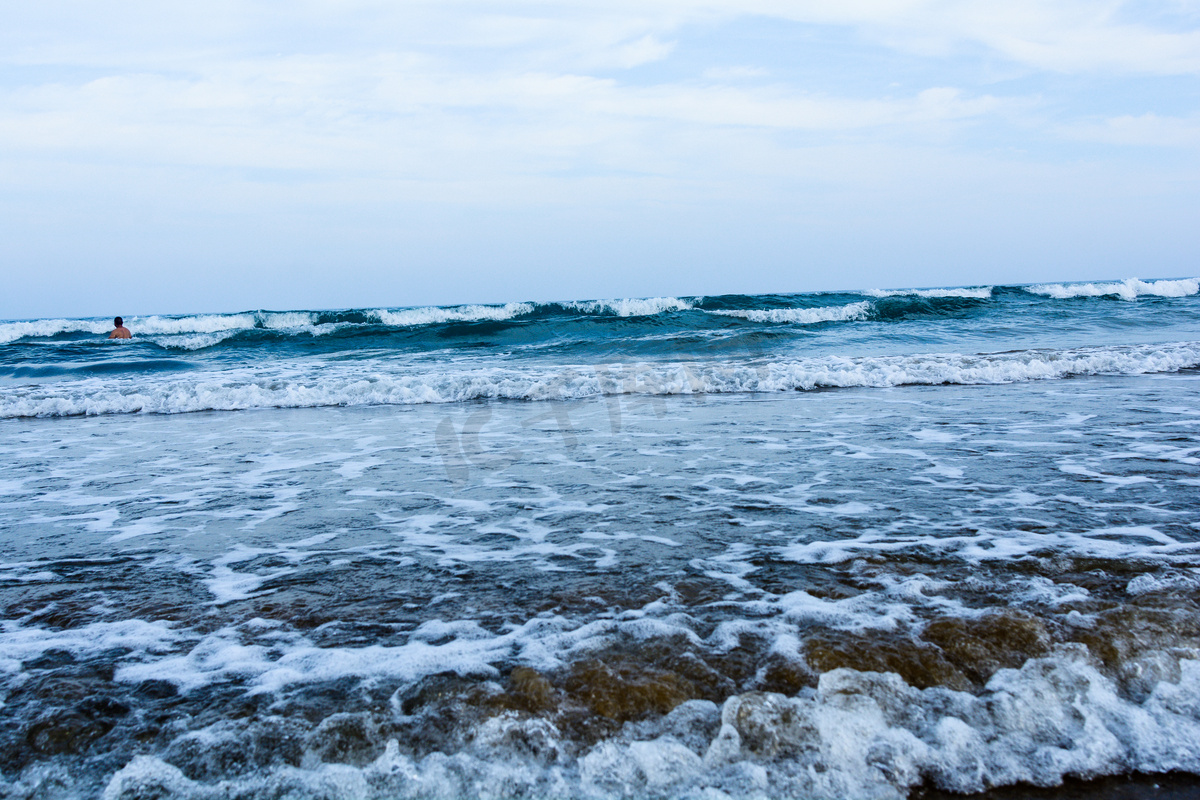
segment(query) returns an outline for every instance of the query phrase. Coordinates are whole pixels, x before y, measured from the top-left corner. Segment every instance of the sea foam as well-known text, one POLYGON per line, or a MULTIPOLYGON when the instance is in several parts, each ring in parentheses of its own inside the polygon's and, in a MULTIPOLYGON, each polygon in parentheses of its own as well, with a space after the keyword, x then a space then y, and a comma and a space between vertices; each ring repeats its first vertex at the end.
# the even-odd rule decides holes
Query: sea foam
MULTIPOLYGON (((729 697, 720 708, 708 701, 688 701, 659 721, 628 727, 619 737, 600 742, 573 759, 557 741, 557 728, 545 721, 508 714, 477 723, 471 746, 455 754, 407 755, 393 739, 376 759, 360 767, 343 764, 314 764, 306 768, 274 767, 215 784, 187 778, 180 769, 152 756, 136 756, 112 776, 103 794, 105 800, 158 796, 207 798, 234 793, 246 798, 355 796, 366 799, 385 798, 556 796, 604 799, 647 796, 710 800, 769 796, 774 798, 901 800, 926 781, 946 790, 965 794, 1020 782, 1053 786, 1069 775, 1092 776, 1128 772, 1200 771, 1200 729, 1195 698, 1200 692, 1200 662, 1183 660, 1178 682, 1162 682, 1141 703, 1124 697, 1113 683, 1096 669, 1081 646, 1065 646, 1053 655, 996 673, 980 696, 941 688, 916 689, 893 674, 837 669, 822 675, 816 687, 794 696, 752 691, 729 697)), ((216 726, 204 733, 211 747, 237 732, 216 726)))
MULTIPOLYGON (((256 328, 283 330, 314 327, 319 316, 313 312, 267 312, 259 311, 230 314, 206 314, 167 316, 126 317, 123 322, 138 336, 172 336, 192 334, 221 334, 256 328)), ((112 328, 111 320, 44 319, 32 321, 0 323, 0 344, 27 338, 51 337, 63 333, 85 333, 101 335, 107 334, 112 328)))
POLYGON ((1091 375, 1132 375, 1173 372, 1200 366, 1200 341, 1169 344, 1101 347, 988 354, 931 354, 849 357, 829 356, 801 359, 766 359, 741 362, 697 362, 629 365, 613 364, 520 367, 440 368, 425 372, 341 363, 291 364, 270 369, 234 369, 197 378, 171 375, 100 380, 95 378, 14 387, 0 397, 0 418, 77 416, 130 413, 180 413, 210 410, 445 403, 484 399, 563 400, 615 394, 656 395, 786 391, 825 388, 881 388, 907 385, 998 384, 1091 375))
POLYGON ((395 310, 379 309, 369 313, 385 325, 407 327, 452 322, 492 321, 507 320, 532 313, 536 307, 531 303, 509 303, 501 306, 485 305, 471 305, 448 307, 427 307, 395 310))
POLYGON ((987 299, 992 296, 993 287, 989 286, 981 287, 952 288, 942 289, 912 289, 890 290, 870 290, 863 293, 869 296, 876 297, 913 296, 927 298, 964 298, 987 299))
POLYGON ((742 318, 752 322, 780 324, 812 324, 835 321, 849 321, 862 320, 868 317, 871 307, 869 302, 862 301, 841 306, 809 308, 746 310, 712 310, 705 313, 716 315, 742 318))
POLYGON ((695 307, 691 301, 674 297, 657 297, 655 298, 636 298, 582 301, 574 301, 561 304, 565 308, 587 314, 611 314, 621 317, 651 316, 663 313, 689 310, 695 307))
POLYGON ((1143 281, 1136 278, 1131 278, 1121 282, 1056 284, 1039 284, 1026 287, 1026 291, 1056 299, 1067 299, 1083 297, 1117 296, 1124 300, 1133 300, 1143 296, 1168 297, 1183 297, 1197 294, 1200 289, 1200 279, 1195 278, 1174 280, 1143 281))
POLYGON ((61 333, 74 333, 107 334, 111 329, 111 322, 107 321, 79 319, 43 319, 41 320, 6 322, 0 323, 0 344, 4 344, 24 338, 34 338, 49 337, 61 333))

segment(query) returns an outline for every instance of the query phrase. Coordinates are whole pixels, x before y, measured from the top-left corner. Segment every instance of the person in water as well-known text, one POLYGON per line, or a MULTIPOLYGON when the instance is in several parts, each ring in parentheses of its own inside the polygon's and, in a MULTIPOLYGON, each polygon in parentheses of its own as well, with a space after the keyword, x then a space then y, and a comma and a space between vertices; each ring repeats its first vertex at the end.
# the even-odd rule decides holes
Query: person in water
POLYGON ((128 328, 124 327, 122 318, 118 316, 114 320, 114 329, 108 336, 109 339, 131 339, 132 335, 128 328))

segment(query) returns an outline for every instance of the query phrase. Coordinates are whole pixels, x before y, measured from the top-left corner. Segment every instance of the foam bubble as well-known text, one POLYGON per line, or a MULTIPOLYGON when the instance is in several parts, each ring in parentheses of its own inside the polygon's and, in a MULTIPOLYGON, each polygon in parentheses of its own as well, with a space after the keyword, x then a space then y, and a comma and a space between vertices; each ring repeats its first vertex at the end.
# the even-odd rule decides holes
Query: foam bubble
POLYGON ((59 575, 53 572, 42 570, 30 571, 38 565, 30 563, 16 563, 12 564, 0 564, 0 581, 9 581, 23 583, 28 583, 50 581, 58 579, 59 575))
MULTIPOLYGON (((240 331, 258 328, 277 331, 301 331, 320 336, 354 323, 321 323, 319 313, 304 311, 257 311, 231 314, 204 314, 173 316, 154 315, 143 317, 126 317, 125 322, 137 338, 149 337, 161 346, 191 350, 212 346, 240 331)), ((404 327, 448 322, 509 319, 533 312, 535 305, 528 303, 511 303, 501 306, 470 305, 443 308, 435 307, 394 310, 383 309, 367 312, 367 316, 378 320, 384 324, 404 327)), ((111 330, 111 320, 44 319, 32 321, 0 323, 0 344, 31 337, 47 337, 62 333, 78 332, 103 335, 111 330)))
POLYGON ((952 557, 974 562, 1024 557, 1050 549, 1121 561, 1150 556, 1169 562, 1191 562, 1200 551, 1200 543, 1181 541, 1147 526, 1126 526, 1075 532, 1033 532, 1016 529, 1001 531, 985 531, 955 536, 917 535, 901 535, 885 530, 871 531, 856 537, 833 541, 816 541, 783 547, 780 551, 785 558, 803 563, 841 563, 872 554, 907 552, 925 550, 937 553, 943 558, 952 557))
POLYGON ((433 372, 384 372, 376 365, 317 363, 211 373, 202 378, 162 376, 151 382, 144 379, 99 380, 95 378, 16 387, 0 398, 0 418, 73 416, 130 413, 181 413, 208 410, 443 403, 482 399, 559 400, 610 394, 656 395, 809 390, 817 388, 882 387, 949 384, 980 385, 1056 379, 1087 375, 1133 375, 1171 372, 1200 366, 1200 342, 1183 342, 1174 344, 1025 351, 991 354, 929 354, 848 358, 835 356, 793 360, 640 365, 623 369, 619 381, 608 367, 577 365, 525 369, 506 367, 447 369, 440 364, 433 372))
POLYGON ((1146 282, 1133 277, 1122 282, 1059 284, 1039 284, 1025 287, 1025 291, 1058 299, 1085 297, 1117 296, 1125 300, 1134 300, 1141 296, 1180 297, 1195 295, 1200 291, 1200 279, 1161 280, 1146 282))
POLYGON ((853 321, 866 319, 870 310, 870 302, 863 301, 840 306, 809 308, 756 310, 712 310, 705 313, 717 315, 743 318, 753 322, 760 322, 778 324, 813 324, 834 321, 853 321))
MULTIPOLYGON (((793 696, 753 691, 730 696, 720 708, 702 701, 685 703, 663 718, 633 725, 572 758, 553 725, 508 714, 477 722, 469 748, 454 754, 405 755, 394 738, 375 760, 358 767, 309 761, 305 767, 269 766, 214 785, 187 778, 181 770, 152 756, 137 756, 111 777, 103 796, 108 800, 163 795, 196 798, 235 793, 246 798, 355 796, 360 798, 473 796, 487 799, 520 796, 720 798, 780 797, 837 800, 845 797, 900 800, 926 780, 947 791, 968 794, 1012 784, 1056 785, 1068 776, 1200 770, 1200 728, 1195 697, 1200 696, 1200 661, 1182 660, 1177 682, 1161 682, 1140 702, 1122 696, 1115 684, 1096 669, 1081 646, 1064 646, 1049 656, 997 672, 980 695, 940 688, 916 689, 894 674, 838 669, 822 674, 816 687, 793 696)), ((234 734, 215 727, 193 734, 217 744, 234 734)))
POLYGON ((150 337, 151 341, 163 348, 190 351, 199 350, 214 346, 237 334, 236 329, 214 333, 163 335, 150 337))
POLYGON ((1195 592, 1200 586, 1200 570, 1193 569, 1180 572, 1171 572, 1161 575, 1146 573, 1131 580, 1128 584, 1126 590, 1130 595, 1141 595, 1168 591, 1175 592, 1180 591, 1195 592))
MULTIPOLYGON (((316 315, 310 312, 246 312, 234 314, 206 314, 170 316, 125 317, 125 323, 137 337, 186 337, 181 340, 177 338, 154 338, 153 340, 166 346, 194 349, 210 346, 238 331, 260 327, 279 330, 315 327, 316 315), (223 334, 213 338, 206 335, 223 334)), ((85 333, 104 335, 111 330, 111 320, 94 320, 45 319, 32 321, 0 323, 0 344, 15 341, 22 338, 53 336, 60 333, 85 333)))
POLYGON ((674 297, 657 297, 655 298, 640 298, 581 301, 576 301, 563 304, 564 307, 587 314, 612 314, 622 317, 653 316, 662 313, 690 310, 694 307, 690 301, 674 297))
POLYGON ((259 320, 253 312, 239 314, 218 314, 175 317, 152 316, 143 318, 137 317, 126 319, 126 324, 137 336, 161 334, 180 334, 213 333, 253 328, 259 320))
POLYGON ((259 315, 257 320, 266 328, 280 330, 311 327, 316 325, 317 315, 307 312, 290 311, 292 312, 271 312, 259 315))
POLYGON ((535 307, 532 303, 509 303, 501 306, 481 305, 468 305, 452 307, 427 307, 396 310, 379 309, 369 313, 384 324, 401 327, 408 327, 453 322, 494 321, 506 320, 532 313, 535 307))
POLYGON ((43 320, 8 322, 0 323, 0 344, 12 342, 22 338, 49 337, 61 333, 79 333, 106 334, 111 330, 111 321, 55 319, 43 319, 43 320))
POLYGON ((26 627, 12 621, 0 622, 0 672, 19 673, 22 661, 37 657, 50 650, 65 650, 76 655, 92 655, 115 649, 130 651, 132 658, 166 650, 178 643, 183 636, 166 623, 131 619, 115 622, 98 622, 71 629, 53 630, 35 627, 26 627))
POLYGON ((912 296, 927 298, 963 298, 990 299, 993 287, 989 286, 980 287, 935 289, 870 290, 864 293, 873 297, 912 296))
MULTIPOLYGON (((152 678, 173 683, 183 692, 233 678, 246 679, 254 692, 277 692, 291 686, 348 678, 389 678, 411 682, 442 672, 491 677, 499 674, 495 665, 522 648, 538 667, 558 666, 557 654, 582 641, 601 639, 618 628, 637 635, 640 621, 617 623, 605 621, 574 627, 561 618, 539 617, 498 635, 488 633, 472 623, 441 623, 436 620, 425 623, 422 631, 403 644, 394 646, 374 645, 356 648, 317 647, 300 634, 277 634, 271 647, 244 643, 239 628, 226 627, 204 636, 189 652, 142 663, 127 663, 117 670, 115 680, 132 684, 152 678), (436 645, 425 640, 451 632, 455 637, 436 645)), ((652 624, 647 630, 650 634, 663 632, 652 624)))

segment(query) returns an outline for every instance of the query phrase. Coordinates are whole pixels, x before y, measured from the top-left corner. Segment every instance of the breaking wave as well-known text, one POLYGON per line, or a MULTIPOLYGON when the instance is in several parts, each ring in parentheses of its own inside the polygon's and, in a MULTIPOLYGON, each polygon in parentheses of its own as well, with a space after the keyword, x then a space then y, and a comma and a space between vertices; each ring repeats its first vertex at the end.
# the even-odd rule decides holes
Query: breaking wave
POLYGON ((989 286, 982 287, 937 289, 876 290, 870 290, 864 293, 872 297, 912 296, 926 298, 964 298, 987 299, 992 297, 993 287, 989 286))
POLYGON ((1200 279, 1195 278, 1174 280, 1143 281, 1136 278, 1131 278, 1121 282, 1096 283, 1040 284, 1025 287, 1027 292, 1057 299, 1068 299, 1084 297, 1101 297, 1114 296, 1126 300, 1135 300, 1142 296, 1165 297, 1182 297, 1196 295, 1200 290, 1200 279))
MULTIPOLYGON (((1179 682, 1163 682, 1142 702, 1131 701, 1090 663, 1085 648, 1080 646, 997 673, 981 695, 935 687, 922 690, 907 685, 898 675, 839 669, 821 675, 818 686, 792 697, 764 691, 731 696, 721 707, 703 699, 684 702, 660 720, 631 727, 623 736, 599 743, 573 759, 553 722, 511 712, 480 721, 471 733, 471 746, 456 754, 409 755, 391 738, 377 758, 361 766, 328 763, 314 769, 276 768, 229 783, 210 784, 190 779, 178 768, 154 756, 138 756, 113 775, 104 792, 105 800, 148 797, 211 798, 236 788, 238 796, 408 798, 540 796, 606 798, 645 796, 705 799, 766 796, 793 798, 899 800, 929 778, 943 789, 965 794, 1022 782, 1046 785, 1069 775, 1096 775, 1131 769, 1143 771, 1200 770, 1194 698, 1200 690, 1200 661, 1182 661, 1179 682)), ((198 744, 223 745, 233 731, 197 732, 198 744)), ((348 714, 341 727, 371 731, 360 719, 348 714)), ((330 724, 325 735, 333 742, 341 730, 330 724)))
POLYGON ((557 400, 619 394, 657 395, 786 391, 852 387, 879 388, 909 385, 996 384, 1097 375, 1131 375, 1172 372, 1200 366, 1200 341, 1169 344, 1026 351, 990 354, 932 354, 850 357, 829 356, 801 359, 708 363, 566 365, 559 367, 494 367, 454 370, 388 372, 378 365, 320 364, 263 369, 237 369, 196 378, 161 377, 148 384, 143 378, 89 379, 62 384, 38 384, 16 387, 0 396, 0 418, 77 416, 131 413, 169 414, 213 410, 446 403, 485 399, 557 400))
MULTIPOLYGON (((274 330, 314 329, 321 324, 320 313, 303 311, 268 312, 257 311, 232 314, 202 314, 198 315, 130 317, 125 318, 126 325, 133 327, 137 335, 148 337, 196 334, 225 334, 254 328, 274 330)), ((102 335, 112 330, 111 319, 95 320, 46 319, 33 321, 0 323, 0 343, 6 343, 25 338, 47 338, 61 334, 82 333, 102 335)))
POLYGON ((406 327, 436 324, 450 322, 497 321, 506 320, 533 313, 535 305, 531 303, 511 303, 500 306, 473 305, 450 307, 428 307, 399 310, 395 311, 380 309, 369 313, 385 325, 406 327))
MULTIPOLYGON (((1053 300, 1086 297, 1118 297, 1129 301, 1142 297, 1183 298, 1200 294, 1200 279, 1144 281, 1132 278, 1122 282, 1057 283, 1015 287, 970 287, 752 296, 626 298, 570 301, 358 309, 319 311, 277 311, 259 310, 222 314, 126 316, 136 342, 147 341, 168 349, 199 350, 222 344, 267 340, 305 342, 317 337, 397 336, 407 342, 424 330, 438 335, 440 327, 496 322, 502 328, 541 326, 534 335, 561 339, 574 337, 584 326, 588 338, 595 333, 594 322, 613 321, 626 333, 631 325, 643 324, 686 334, 723 316, 753 323, 776 325, 848 321, 894 322, 968 314, 1005 314, 1001 303, 982 304, 978 301, 1037 296, 1053 300)), ((100 344, 111 327, 111 319, 48 319, 0 322, 0 345, 29 341, 100 344)))
POLYGON ((752 322, 782 324, 813 324, 825 322, 863 320, 868 318, 872 306, 866 300, 841 306, 808 308, 736 310, 710 310, 705 313, 716 315, 742 318, 752 322))
POLYGON ((111 329, 111 321, 64 319, 41 319, 43 320, 5 322, 0 324, 0 345, 26 338, 36 338, 49 337, 62 333, 83 333, 99 335, 108 333, 111 329))
MULTIPOLYGON (((666 313, 691 310, 694 306, 690 300, 671 297, 658 298, 598 300, 551 303, 516 302, 499 305, 467 305, 394 309, 379 308, 360 311, 252 311, 230 314, 209 314, 168 316, 126 317, 125 321, 137 338, 192 337, 188 339, 161 340, 169 346, 197 349, 217 343, 239 332, 261 330, 321 335, 346 327, 385 326, 395 328, 412 328, 450 323, 507 321, 536 315, 555 314, 610 315, 620 317, 646 317, 666 313)), ((64 334, 104 335, 111 330, 111 319, 44 319, 0 323, 0 345, 24 339, 49 338, 64 334)))
POLYGON ((658 314, 690 310, 694 307, 692 301, 674 297, 659 297, 657 298, 578 301, 560 304, 564 308, 587 314, 611 314, 621 317, 653 316, 658 314))

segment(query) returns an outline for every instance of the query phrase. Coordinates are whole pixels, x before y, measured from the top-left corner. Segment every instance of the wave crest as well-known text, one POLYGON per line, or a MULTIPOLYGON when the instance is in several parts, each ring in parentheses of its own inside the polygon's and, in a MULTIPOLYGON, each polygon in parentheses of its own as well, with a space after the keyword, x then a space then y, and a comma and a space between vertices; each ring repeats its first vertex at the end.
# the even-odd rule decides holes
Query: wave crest
POLYGON ((5 344, 24 338, 50 337, 60 333, 90 333, 98 335, 107 334, 111 329, 111 321, 56 319, 44 319, 40 320, 0 323, 0 344, 5 344))
POLYGON ((987 354, 931 354, 848 358, 833 356, 793 360, 760 360, 747 362, 585 365, 524 369, 507 367, 467 368, 425 373, 383 372, 376 366, 322 364, 267 370, 232 370, 202 378, 163 378, 149 385, 144 378, 101 381, 94 379, 16 387, 0 397, 0 418, 74 416, 131 413, 169 414, 213 410, 448 403, 482 399, 559 400, 608 395, 643 394, 651 395, 770 392, 824 388, 882 388, 906 385, 999 384, 1090 375, 1130 375, 1173 372, 1200 366, 1200 341, 1171 344, 987 354))
POLYGON ((813 324, 834 321, 851 321, 867 319, 871 308, 869 301, 862 301, 841 306, 809 308, 750 310, 711 310, 704 313, 716 315, 742 318, 752 322, 782 324, 813 324))
POLYGON ((1026 292, 1050 297, 1054 299, 1067 299, 1083 297, 1095 297, 1116 296, 1130 301, 1142 296, 1173 297, 1191 296, 1200 292, 1200 278, 1171 280, 1145 281, 1135 278, 1131 278, 1121 282, 1058 284, 1038 284, 1025 287, 1026 292))
MULTIPOLYGON (((125 322, 137 337, 178 336, 201 334, 218 334, 257 328, 276 330, 325 327, 318 324, 319 320, 317 313, 300 311, 275 312, 257 311, 231 314, 205 314, 174 316, 153 315, 145 317, 126 317, 125 322)), ((24 338, 44 338, 66 333, 83 333, 105 335, 112 329, 111 319, 45 319, 32 321, 0 323, 0 344, 24 338)))
POLYGON ((496 321, 506 320, 532 313, 536 307, 531 303, 509 303, 502 306, 470 305, 447 307, 426 307, 396 310, 379 309, 369 313, 383 324, 400 327, 410 327, 451 322, 496 321))
POLYGON ((574 301, 561 304, 564 308, 587 314, 600 314, 607 313, 622 317, 653 316, 661 313, 691 310, 695 307, 691 301, 675 297, 658 297, 654 298, 635 298, 583 301, 574 301))
POLYGON ((992 297, 993 287, 988 286, 968 288, 884 290, 869 290, 863 293, 869 296, 879 298, 901 296, 913 296, 925 298, 963 298, 988 299, 992 297))

